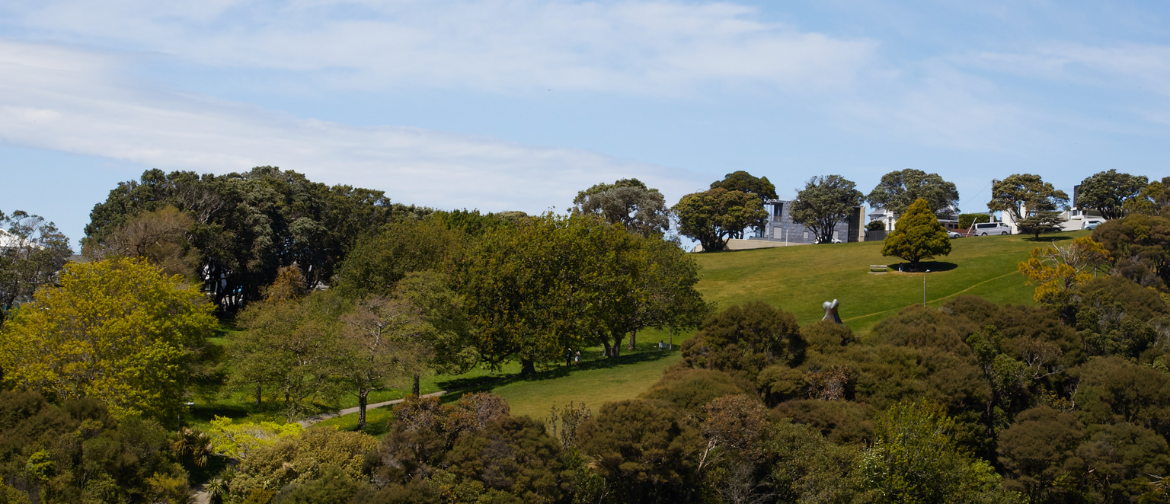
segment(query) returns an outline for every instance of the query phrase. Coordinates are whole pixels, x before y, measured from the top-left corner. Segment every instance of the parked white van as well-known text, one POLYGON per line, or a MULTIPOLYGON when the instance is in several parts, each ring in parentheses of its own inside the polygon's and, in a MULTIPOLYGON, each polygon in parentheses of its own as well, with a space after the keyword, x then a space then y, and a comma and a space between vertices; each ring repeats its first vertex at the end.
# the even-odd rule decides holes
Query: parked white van
POLYGON ((1007 235, 1011 234, 1011 227, 1005 223, 1001 222, 995 222, 993 223, 981 223, 975 224, 973 234, 977 236, 998 235, 1007 235))

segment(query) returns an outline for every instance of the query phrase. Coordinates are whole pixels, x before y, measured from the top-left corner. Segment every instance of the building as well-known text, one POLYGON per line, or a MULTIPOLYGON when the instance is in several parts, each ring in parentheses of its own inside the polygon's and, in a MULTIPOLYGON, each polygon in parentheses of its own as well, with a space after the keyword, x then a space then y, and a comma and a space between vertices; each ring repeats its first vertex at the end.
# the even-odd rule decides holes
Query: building
MULTIPOLYGON (((792 200, 770 200, 765 203, 765 207, 769 212, 769 217, 765 228, 753 238, 759 239, 784 242, 796 244, 805 243, 815 243, 819 241, 814 231, 801 224, 792 221, 790 214, 792 200)), ((838 222, 830 239, 835 241, 846 242, 856 242, 865 240, 863 228, 865 206, 854 207, 849 217, 842 221, 838 222)))
MULTIPOLYGON (((1077 201, 1080 185, 1074 186, 1071 207, 1063 211, 1061 214, 1062 221, 1061 226, 1061 231, 1074 231, 1082 229, 1086 221, 1092 219, 1105 220, 1099 211, 1090 209, 1084 210, 1078 208, 1077 201)), ((1003 222, 1009 225, 1012 229, 1012 234, 1019 234, 1019 229, 1017 224, 1009 212, 1002 212, 1003 222)), ((1028 211, 1026 205, 1022 209, 1026 215, 1028 211)))

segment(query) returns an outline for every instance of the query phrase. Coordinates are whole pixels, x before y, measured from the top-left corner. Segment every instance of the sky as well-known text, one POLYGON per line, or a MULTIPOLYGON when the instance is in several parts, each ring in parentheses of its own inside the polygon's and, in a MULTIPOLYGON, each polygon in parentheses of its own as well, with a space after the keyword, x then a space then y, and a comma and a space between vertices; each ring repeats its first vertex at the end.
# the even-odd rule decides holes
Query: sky
POLYGON ((669 205, 738 169, 770 179, 781 197, 792 197, 814 175, 841 174, 867 194, 886 172, 911 168, 939 174, 959 187, 963 212, 986 211, 991 179, 1032 172, 1066 191, 1091 174, 1110 169, 1157 178, 1170 175, 1165 162, 1170 146, 1170 2, 994 1, 598 1, 472 0, 466 1, 6 0, 0 4, 0 211, 25 210, 55 222, 77 244, 90 211, 118 182, 136 179, 149 168, 223 174, 268 164, 306 174, 311 180, 383 190, 395 202, 449 209, 567 211, 578 190, 632 176, 663 192, 669 205))

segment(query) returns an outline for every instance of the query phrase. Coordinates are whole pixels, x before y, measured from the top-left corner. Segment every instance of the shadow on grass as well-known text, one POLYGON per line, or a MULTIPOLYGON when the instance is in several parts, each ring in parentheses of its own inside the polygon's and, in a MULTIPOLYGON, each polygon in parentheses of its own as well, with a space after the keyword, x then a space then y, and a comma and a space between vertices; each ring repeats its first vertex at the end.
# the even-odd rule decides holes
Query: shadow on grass
POLYGON ((656 343, 645 343, 637 346, 647 348, 615 358, 606 358, 598 357, 587 359, 576 365, 571 366, 557 365, 545 370, 539 371, 531 377, 521 377, 518 373, 466 379, 455 379, 437 382, 441 388, 450 391, 439 399, 444 403, 456 401, 465 394, 485 391, 519 382, 537 382, 564 378, 575 372, 607 369, 647 362, 657 361, 679 352, 679 346, 675 345, 673 350, 657 350, 656 343))
POLYGON ((900 263, 888 265, 888 271, 893 272, 898 272, 900 267, 902 273, 920 273, 927 270, 934 272, 950 271, 958 268, 957 264, 939 261, 923 261, 918 264, 916 268, 909 263, 900 263))
POLYGON ((1050 235, 1041 235, 1039 238, 1032 236, 1025 238, 1025 241, 1034 242, 1034 243, 1051 242, 1064 241, 1074 239, 1070 236, 1050 235))

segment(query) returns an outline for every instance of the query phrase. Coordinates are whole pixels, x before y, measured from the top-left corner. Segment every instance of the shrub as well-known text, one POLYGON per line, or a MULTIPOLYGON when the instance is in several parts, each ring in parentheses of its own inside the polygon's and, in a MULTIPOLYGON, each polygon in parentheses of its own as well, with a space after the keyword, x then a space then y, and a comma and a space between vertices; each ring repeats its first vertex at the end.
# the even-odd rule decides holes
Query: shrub
POLYGON ((709 369, 742 375, 753 382, 760 370, 774 363, 797 364, 804 358, 805 342, 801 337, 799 327, 793 315, 757 301, 740 306, 733 306, 721 312, 710 315, 704 322, 701 330, 682 345, 682 352, 685 365, 699 369, 709 369))

